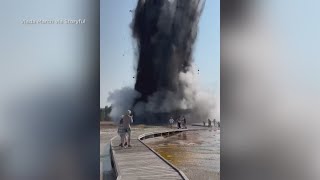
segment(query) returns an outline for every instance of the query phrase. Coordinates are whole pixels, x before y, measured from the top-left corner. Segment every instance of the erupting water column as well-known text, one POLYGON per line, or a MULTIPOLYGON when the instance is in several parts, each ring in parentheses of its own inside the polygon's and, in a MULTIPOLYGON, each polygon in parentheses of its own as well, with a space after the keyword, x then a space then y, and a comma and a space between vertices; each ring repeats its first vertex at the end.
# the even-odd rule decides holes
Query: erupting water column
POLYGON ((179 73, 188 71, 191 67, 192 59, 193 46, 197 36, 199 18, 203 9, 205 1, 197 0, 139 0, 136 7, 133 21, 131 25, 133 37, 135 38, 137 45, 137 62, 135 90, 141 93, 141 97, 136 99, 133 105, 133 109, 136 114, 144 115, 147 113, 168 113, 182 110, 177 102, 172 102, 168 101, 168 97, 174 96, 174 98, 181 102, 185 98, 184 87, 179 78, 179 73), (150 101, 152 98, 152 108, 143 106, 150 101), (165 109, 164 105, 170 107, 165 109))

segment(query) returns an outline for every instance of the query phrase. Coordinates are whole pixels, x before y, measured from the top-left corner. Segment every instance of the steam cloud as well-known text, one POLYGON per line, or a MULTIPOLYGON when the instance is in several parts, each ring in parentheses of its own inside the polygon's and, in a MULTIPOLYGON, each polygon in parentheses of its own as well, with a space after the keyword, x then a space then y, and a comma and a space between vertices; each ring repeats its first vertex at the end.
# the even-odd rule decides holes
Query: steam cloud
POLYGON ((132 104, 133 104, 135 98, 138 98, 140 95, 140 93, 129 87, 124 87, 124 88, 116 90, 110 93, 107 100, 109 102, 112 104, 112 110, 110 114, 111 118, 114 120, 119 120, 121 115, 129 109, 130 109, 132 104))
POLYGON ((216 100, 213 94, 200 88, 196 78, 197 74, 193 66, 193 48, 197 35, 199 19, 206 1, 196 0, 139 0, 136 7, 132 24, 131 25, 133 38, 136 40, 137 48, 136 80, 134 89, 126 88, 115 93, 111 94, 110 100, 114 101, 112 116, 121 116, 120 111, 124 112, 131 107, 136 115, 141 116, 146 114, 167 113, 188 110, 193 121, 202 120, 209 118, 218 118, 216 100), (123 95, 127 93, 131 95, 123 95))

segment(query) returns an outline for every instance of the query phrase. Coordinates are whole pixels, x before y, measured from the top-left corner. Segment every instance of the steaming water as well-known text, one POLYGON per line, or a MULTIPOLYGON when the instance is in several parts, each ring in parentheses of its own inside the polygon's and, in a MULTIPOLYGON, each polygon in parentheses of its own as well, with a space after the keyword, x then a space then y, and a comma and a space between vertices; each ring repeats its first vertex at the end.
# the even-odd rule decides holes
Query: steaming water
POLYGON ((180 134, 165 138, 162 137, 149 139, 145 141, 145 142, 166 159, 176 166, 185 173, 188 178, 192 180, 211 180, 220 179, 220 130, 215 131, 213 130, 205 130, 203 131, 192 131, 180 133, 180 134))

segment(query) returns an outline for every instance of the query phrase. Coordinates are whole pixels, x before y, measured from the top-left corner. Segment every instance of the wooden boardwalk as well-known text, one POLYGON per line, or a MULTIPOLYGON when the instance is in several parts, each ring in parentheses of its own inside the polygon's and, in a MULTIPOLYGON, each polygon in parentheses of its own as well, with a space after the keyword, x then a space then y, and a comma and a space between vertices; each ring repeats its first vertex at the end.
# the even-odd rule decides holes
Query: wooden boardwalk
MULTIPOLYGON (((118 146, 120 143, 120 137, 114 137, 111 141, 111 147, 110 149, 113 161, 115 171, 118 177, 117 180, 156 180, 160 179, 169 180, 188 180, 188 178, 180 171, 167 161, 161 157, 151 149, 150 149, 139 140, 139 138, 149 138, 155 136, 160 136, 162 135, 176 133, 176 130, 158 133, 154 133, 147 135, 140 135, 143 133, 136 132, 132 132, 131 142, 132 146, 131 148, 122 148, 118 146)), ((184 130, 177 130, 180 131, 186 131, 184 130)))

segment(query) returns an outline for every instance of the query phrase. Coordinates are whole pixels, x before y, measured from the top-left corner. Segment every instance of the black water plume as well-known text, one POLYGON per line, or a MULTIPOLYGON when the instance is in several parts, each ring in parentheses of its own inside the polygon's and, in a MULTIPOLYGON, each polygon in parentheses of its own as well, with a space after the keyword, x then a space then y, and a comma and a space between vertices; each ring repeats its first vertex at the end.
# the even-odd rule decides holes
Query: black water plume
POLYGON ((147 103, 150 101, 150 97, 158 94, 158 98, 153 98, 155 107, 159 107, 163 106, 167 98, 168 92, 174 95, 176 99, 182 100, 185 96, 184 91, 185 86, 182 85, 179 79, 179 73, 185 73, 191 68, 193 51, 194 44, 197 36, 199 18, 204 7, 205 1, 199 0, 139 0, 137 4, 131 26, 132 30, 132 35, 136 41, 137 45, 137 58, 135 82, 135 89, 142 95, 134 101, 133 107, 140 102, 147 103))
POLYGON ((109 93, 108 102, 112 104, 111 118, 116 121, 120 119, 118 118, 130 108, 134 114, 134 123, 160 123, 167 122, 169 116, 173 116, 176 120, 182 114, 188 119, 188 122, 201 122, 208 119, 219 118, 219 104, 213 93, 201 88, 197 80, 199 73, 193 65, 193 55, 194 45, 197 37, 199 20, 205 4, 205 0, 139 0, 133 13, 133 20, 131 24, 132 35, 136 43, 136 73, 133 77, 135 83, 135 87, 124 87, 109 93))

